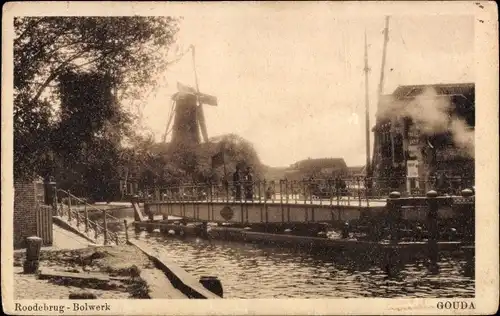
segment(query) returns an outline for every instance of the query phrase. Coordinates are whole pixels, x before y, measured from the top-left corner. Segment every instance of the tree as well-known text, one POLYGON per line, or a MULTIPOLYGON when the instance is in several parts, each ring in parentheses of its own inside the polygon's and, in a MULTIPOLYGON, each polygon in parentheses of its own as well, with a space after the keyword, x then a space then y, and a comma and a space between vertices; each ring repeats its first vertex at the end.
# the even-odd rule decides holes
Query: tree
POLYGON ((261 178, 263 174, 263 166, 257 153, 252 143, 245 139, 235 134, 229 134, 217 137, 211 139, 212 145, 211 155, 212 155, 224 149, 226 156, 226 163, 229 167, 230 172, 234 171, 237 164, 244 168, 247 167, 251 167, 254 174, 254 178, 261 178))
POLYGON ((28 177, 40 172, 46 160, 50 158, 50 152, 45 145, 50 143, 54 125, 58 118, 54 109, 59 100, 54 92, 54 83, 69 72, 92 72, 111 77, 113 94, 118 101, 138 97, 145 88, 154 84, 155 74, 165 69, 168 65, 165 58, 178 30, 178 19, 171 17, 23 17, 14 19, 15 36, 14 46, 14 167, 16 176, 28 177))
POLYGON ((49 147, 58 159, 51 171, 56 177, 56 181, 64 188, 69 188, 79 195, 92 197, 96 199, 106 199, 115 192, 101 188, 118 187, 110 184, 119 182, 118 163, 121 149, 121 135, 127 134, 130 127, 130 117, 118 105, 112 91, 112 78, 105 74, 92 72, 86 73, 69 71, 59 76, 57 94, 61 102, 60 111, 60 120, 54 124, 50 147, 49 147))

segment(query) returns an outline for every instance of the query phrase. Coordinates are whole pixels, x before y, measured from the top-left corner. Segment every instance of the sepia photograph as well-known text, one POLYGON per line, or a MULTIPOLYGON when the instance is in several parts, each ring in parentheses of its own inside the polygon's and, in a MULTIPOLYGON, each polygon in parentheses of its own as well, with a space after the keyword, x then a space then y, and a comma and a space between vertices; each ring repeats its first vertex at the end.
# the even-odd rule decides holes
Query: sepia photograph
POLYGON ((3 32, 10 40, 3 40, 2 103, 2 188, 2 269, 2 301, 9 291, 9 313, 26 315, 79 314, 130 314, 144 303, 149 314, 158 309, 167 314, 188 314, 189 304, 211 314, 281 313, 408 313, 422 308, 426 313, 473 314, 498 308, 498 192, 498 69, 497 10, 492 4, 481 2, 435 7, 439 15, 425 9, 425 2, 394 8, 373 3, 281 2, 227 3, 56 3, 27 3, 4 6, 3 32), (181 302, 186 299, 204 299, 234 302, 233 310, 181 302), (391 299, 398 307, 359 307, 368 299, 391 299), (489 302, 479 303, 480 286, 491 276, 489 302), (252 309, 252 300, 270 300, 274 309, 252 309), (493 42, 478 48, 479 34, 493 42), (353 304, 341 309, 337 299, 353 304), (301 306, 296 302, 326 302, 301 306))

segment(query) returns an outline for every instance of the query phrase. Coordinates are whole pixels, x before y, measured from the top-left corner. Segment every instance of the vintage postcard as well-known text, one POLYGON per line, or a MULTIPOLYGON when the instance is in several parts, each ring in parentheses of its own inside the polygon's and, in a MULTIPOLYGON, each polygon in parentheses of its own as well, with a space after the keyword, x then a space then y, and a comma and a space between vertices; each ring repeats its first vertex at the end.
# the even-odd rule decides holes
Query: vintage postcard
POLYGON ((7 2, 2 9, 2 307, 10 315, 190 315, 495 314, 499 298, 498 112, 498 9, 493 2, 75 2, 7 2))

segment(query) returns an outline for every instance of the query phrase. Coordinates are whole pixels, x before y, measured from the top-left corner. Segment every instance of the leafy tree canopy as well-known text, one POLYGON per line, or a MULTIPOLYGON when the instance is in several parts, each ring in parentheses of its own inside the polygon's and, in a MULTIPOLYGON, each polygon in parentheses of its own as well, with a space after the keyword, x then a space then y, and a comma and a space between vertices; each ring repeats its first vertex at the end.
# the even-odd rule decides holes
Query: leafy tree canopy
MULTIPOLYGON (((60 95, 57 91, 57 83, 61 80, 69 83, 69 76, 84 72, 93 73, 101 78, 106 78, 118 103, 125 99, 138 98, 145 87, 155 84, 155 74, 164 70, 168 65, 165 58, 178 30, 179 19, 171 17, 131 17, 27 17, 15 18, 14 61, 14 170, 16 176, 29 177, 40 171, 52 154, 49 149, 54 131, 61 130, 53 127, 62 118, 56 114, 57 104, 61 102, 60 95)), ((79 116, 72 112, 74 121, 79 116)))

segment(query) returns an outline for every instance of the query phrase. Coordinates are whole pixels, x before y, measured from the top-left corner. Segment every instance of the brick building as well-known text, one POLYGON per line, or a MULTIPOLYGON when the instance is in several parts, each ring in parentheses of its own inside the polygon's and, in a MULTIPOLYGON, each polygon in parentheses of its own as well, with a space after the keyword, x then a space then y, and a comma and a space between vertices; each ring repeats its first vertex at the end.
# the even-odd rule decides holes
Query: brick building
POLYGON ((28 181, 14 180, 14 203, 13 226, 13 240, 15 249, 25 247, 26 238, 32 236, 37 236, 43 238, 43 245, 47 246, 52 244, 52 207, 46 204, 46 194, 44 182, 38 179, 34 181, 28 181))
POLYGON ((339 176, 343 177, 348 176, 349 170, 343 158, 317 158, 313 159, 309 158, 304 160, 299 161, 291 165, 285 172, 285 177, 290 180, 301 180, 307 178, 313 177, 318 178, 333 178, 339 176))
POLYGON ((423 192, 430 189, 434 189, 435 178, 445 174, 448 179, 454 178, 467 179, 470 184, 474 177, 474 140, 472 136, 468 141, 468 152, 458 145, 467 136, 473 135, 475 123, 475 86, 473 82, 463 84, 445 84, 401 86, 396 89, 392 95, 384 96, 377 114, 377 121, 374 129, 373 176, 376 182, 380 179, 375 185, 380 189, 397 190, 404 192, 416 191, 423 192), (456 137, 459 132, 464 135, 456 137))

